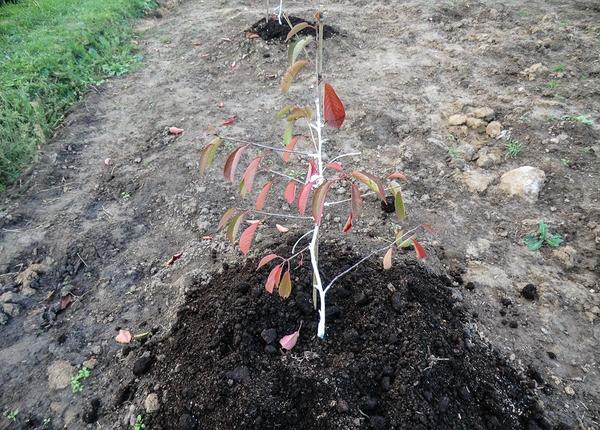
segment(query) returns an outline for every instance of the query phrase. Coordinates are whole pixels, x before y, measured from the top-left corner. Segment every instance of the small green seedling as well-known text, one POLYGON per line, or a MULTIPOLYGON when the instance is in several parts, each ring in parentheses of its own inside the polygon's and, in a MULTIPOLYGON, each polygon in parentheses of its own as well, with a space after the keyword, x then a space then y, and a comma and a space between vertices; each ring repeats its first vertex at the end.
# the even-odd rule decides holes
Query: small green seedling
POLYGON ((564 72, 565 70, 565 65, 563 64, 559 64, 555 66, 554 65, 553 72, 558 73, 564 72))
POLYGON ((448 150, 448 154, 451 158, 455 159, 460 157, 460 151, 455 147, 449 147, 448 150))
POLYGON ((515 140, 510 140, 505 146, 505 152, 507 157, 512 158, 513 158, 517 156, 521 153, 522 149, 522 145, 519 141, 515 140))
POLYGON ((86 367, 82 367, 77 374, 72 377, 70 382, 72 391, 74 394, 83 391, 83 386, 82 381, 88 378, 91 374, 90 370, 86 367))
POLYGON ((553 90, 558 88, 559 86, 559 82, 555 80, 552 80, 548 82, 546 86, 548 87, 546 88, 553 90))
POLYGON ((548 230, 548 225, 541 221, 539 224, 538 234, 536 235, 530 234, 525 237, 525 242, 527 246, 530 251, 535 251, 541 248, 545 244, 553 248, 559 247, 563 241, 562 237, 558 234, 550 234, 548 230))
POLYGON ((567 115, 563 117, 563 120, 572 121, 581 123, 585 125, 589 125, 589 126, 593 125, 593 121, 589 115, 583 115, 571 116, 567 115))
POLYGON ((133 430, 141 430, 145 428, 145 424, 143 423, 143 419, 142 415, 137 415, 135 425, 134 423, 133 430))
POLYGON ((20 413, 19 409, 14 409, 16 410, 8 410, 4 412, 4 416, 10 421, 16 422, 18 414, 20 413))
POLYGON ((121 193, 121 198, 125 200, 127 200, 131 198, 131 194, 129 192, 125 192, 125 191, 121 193))

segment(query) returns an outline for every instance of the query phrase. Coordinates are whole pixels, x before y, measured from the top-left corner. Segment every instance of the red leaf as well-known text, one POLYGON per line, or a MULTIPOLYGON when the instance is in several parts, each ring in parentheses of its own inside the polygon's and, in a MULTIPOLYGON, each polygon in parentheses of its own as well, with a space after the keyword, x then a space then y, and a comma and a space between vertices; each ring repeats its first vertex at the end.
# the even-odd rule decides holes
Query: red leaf
POLYGON ((312 188, 313 183, 311 182, 307 182, 309 183, 304 184, 301 189, 298 198, 298 204, 299 214, 304 215, 310 192, 312 188))
MULTIPOLYGON (((293 136, 290 140, 290 142, 286 145, 285 149, 289 151, 293 151, 295 147, 299 140, 299 136, 293 136)), ((291 154, 291 152, 282 152, 282 159, 286 162, 288 162, 290 158, 291 154)))
POLYGON ((325 121, 330 127, 340 129, 343 123, 346 115, 344 106, 333 88, 330 84, 325 83, 324 88, 324 102, 323 113, 325 121))
POLYGON ((253 159, 249 164, 243 176, 242 195, 245 195, 245 193, 250 193, 252 190, 254 179, 258 169, 258 167, 263 157, 260 156, 253 159))
POLYGON ((283 349, 290 350, 295 346, 299 337, 301 326, 302 328, 302 324, 301 322, 299 329, 296 331, 290 334, 285 336, 281 339, 280 340, 280 344, 283 349))
POLYGON ((240 251, 245 255, 247 255, 249 251, 257 229, 261 221, 253 221, 249 227, 244 230, 240 237, 239 243, 240 251))
POLYGON ((174 262, 175 262, 182 257, 183 253, 183 251, 172 256, 165 264, 165 266, 170 266, 174 264, 174 262))
POLYGON ((228 126, 233 125, 236 121, 237 119, 237 115, 233 115, 235 116, 230 117, 223 121, 222 125, 224 126, 228 126))
POLYGON ((220 221, 218 225, 217 230, 221 230, 228 222, 231 218, 239 212, 237 208, 230 208, 225 212, 220 221))
POLYGON ((354 218, 354 219, 358 219, 359 216, 362 209, 362 197, 359 189, 356 184, 352 183, 351 188, 351 212, 354 218))
POLYGON ((265 285, 265 289, 270 293, 272 293, 275 286, 279 284, 283 263, 274 267, 271 271, 268 277, 265 285))
POLYGON ((275 259, 280 258, 277 254, 268 254, 261 259, 258 265, 256 270, 258 270, 267 264, 275 259))
POLYGON ((352 229, 353 225, 353 216, 351 212, 342 230, 343 233, 347 233, 352 229))
POLYGON ((263 209, 267 198, 268 193, 272 185, 272 181, 270 181, 265 184, 260 192, 257 197, 255 204, 255 208, 260 211, 263 209))
POLYGON ((296 188, 296 181, 292 180, 290 180, 287 185, 284 192, 284 197, 287 203, 290 204, 295 200, 296 188))
POLYGON ((245 38, 252 39, 258 38, 260 37, 257 33, 253 32, 246 32, 245 36, 247 37, 245 38))
POLYGON ((304 182, 306 183, 311 181, 311 179, 313 176, 318 174, 318 169, 314 160, 310 159, 312 160, 308 160, 308 169, 306 178, 304 182))
POLYGON ((224 176, 226 181, 233 183, 235 175, 235 171, 242 155, 246 148, 246 146, 240 146, 232 151, 228 156, 225 162, 224 169, 224 176))
POLYGON ((123 329, 119 330, 119 334, 115 337, 115 341, 122 344, 127 344, 131 342, 132 338, 131 333, 127 330, 121 330, 123 329))
POLYGON ((412 239, 412 243, 416 253, 418 259, 424 259, 428 256, 427 255, 424 248, 423 247, 416 239, 412 239))
POLYGON ((313 195, 312 208, 312 214, 316 225, 319 225, 321 220, 324 208, 325 201, 327 193, 332 183, 328 181, 320 185, 315 191, 313 195))
POLYGON ((170 127, 168 130, 169 134, 176 135, 180 135, 182 134, 184 130, 180 128, 174 127, 170 127))
POLYGON ((408 181, 409 180, 407 176, 401 172, 394 172, 388 176, 388 179, 400 179, 406 181, 408 181))
POLYGON ((326 164, 325 168, 330 168, 339 172, 342 172, 343 170, 342 164, 338 162, 332 162, 327 164, 326 164))

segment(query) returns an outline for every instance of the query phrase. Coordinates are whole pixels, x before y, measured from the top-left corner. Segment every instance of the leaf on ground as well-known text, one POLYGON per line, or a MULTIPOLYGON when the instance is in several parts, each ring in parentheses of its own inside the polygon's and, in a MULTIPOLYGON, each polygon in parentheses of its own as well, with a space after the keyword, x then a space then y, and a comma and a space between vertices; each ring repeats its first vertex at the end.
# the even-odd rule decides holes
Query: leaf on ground
POLYGON ((181 253, 174 254, 165 264, 165 266, 169 266, 173 265, 176 261, 182 257, 183 253, 184 252, 179 252, 181 253))
POLYGON ((132 341, 132 337, 131 333, 127 330, 121 330, 123 329, 119 330, 119 334, 115 337, 115 341, 122 344, 128 344, 132 341))
POLYGON ((279 224, 276 224, 276 228, 279 232, 283 233, 287 233, 289 230, 290 229, 279 224))
POLYGON ((286 350, 290 350, 293 349, 297 342, 300 334, 300 330, 302 326, 301 322, 298 330, 288 335, 287 335, 280 339, 280 344, 282 348, 286 350))
POLYGON ((392 265, 392 259, 393 249, 394 248, 390 247, 383 257, 383 268, 384 270, 388 270, 391 269, 392 265))
POLYGON ((236 123, 238 117, 236 116, 238 115, 234 115, 234 116, 228 118, 223 121, 222 125, 225 126, 230 126, 236 123))
POLYGON ((184 131, 183 129, 176 127, 170 127, 168 130, 169 134, 176 135, 181 135, 184 131))

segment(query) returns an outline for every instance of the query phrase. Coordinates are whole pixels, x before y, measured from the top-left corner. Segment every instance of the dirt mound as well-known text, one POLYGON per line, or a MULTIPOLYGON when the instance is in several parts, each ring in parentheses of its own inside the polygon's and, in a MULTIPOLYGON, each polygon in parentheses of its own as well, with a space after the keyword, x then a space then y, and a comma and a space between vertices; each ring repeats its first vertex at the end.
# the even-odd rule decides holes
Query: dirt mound
MULTIPOLYGON (((284 301, 263 291, 264 273, 255 273, 255 263, 226 271, 204 286, 197 285, 191 292, 170 336, 153 352, 161 359, 155 367, 149 387, 160 383, 165 402, 158 417, 150 422, 152 428, 261 428, 334 429, 345 428, 476 429, 525 428, 534 421, 533 400, 525 386, 525 377, 520 376, 480 340, 469 325, 461 305, 453 299, 449 278, 435 276, 411 262, 384 274, 375 262, 352 274, 331 294, 327 338, 324 342, 315 337, 317 319, 310 302, 308 273, 301 273, 292 299, 284 301), (297 346, 287 354, 278 348, 278 339, 296 329, 301 320, 304 324, 297 346)), ((337 253, 334 267, 326 266, 324 272, 330 275, 357 258, 337 253)))
MULTIPOLYGON (((264 19, 261 19, 251 26, 250 31, 258 34, 260 38, 267 41, 272 40, 277 40, 281 42, 284 42, 291 28, 285 19, 282 19, 281 25, 278 20, 272 17, 268 22, 264 19)), ((324 25, 323 36, 326 39, 331 37, 338 33, 334 28, 328 25, 324 25)), ((294 26, 300 23, 306 22, 312 26, 316 23, 294 16, 289 16, 288 18, 291 23, 294 26)), ((315 36, 316 32, 314 28, 309 27, 297 33, 302 36, 310 35, 315 36)))

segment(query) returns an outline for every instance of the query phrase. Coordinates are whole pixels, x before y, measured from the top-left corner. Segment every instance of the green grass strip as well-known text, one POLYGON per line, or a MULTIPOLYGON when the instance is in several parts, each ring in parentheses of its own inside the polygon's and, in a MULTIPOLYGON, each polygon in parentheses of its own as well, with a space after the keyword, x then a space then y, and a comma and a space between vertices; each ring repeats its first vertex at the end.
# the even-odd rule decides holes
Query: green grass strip
POLYGON ((17 178, 22 169, 35 156, 37 149, 51 134, 60 123, 66 110, 82 95, 90 84, 98 84, 107 77, 120 75, 132 70, 141 59, 131 41, 133 34, 131 19, 142 15, 144 11, 156 6, 155 0, 23 0, 16 4, 0 5, 0 191, 17 178))

